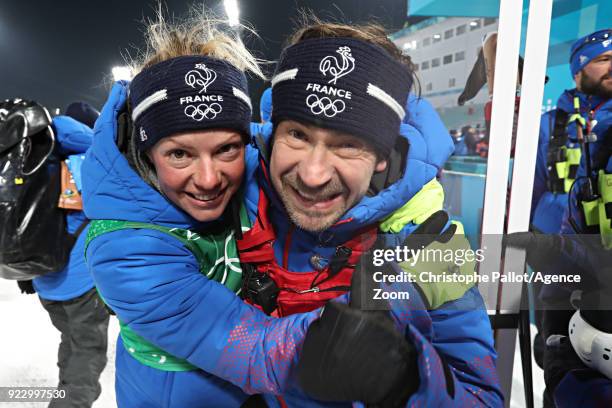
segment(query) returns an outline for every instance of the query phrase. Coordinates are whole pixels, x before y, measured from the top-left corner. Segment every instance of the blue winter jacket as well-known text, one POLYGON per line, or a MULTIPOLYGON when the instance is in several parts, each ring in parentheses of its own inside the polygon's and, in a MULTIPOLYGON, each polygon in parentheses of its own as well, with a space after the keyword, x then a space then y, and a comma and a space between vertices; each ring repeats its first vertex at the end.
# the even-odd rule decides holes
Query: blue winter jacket
MULTIPOLYGON (((40 297, 47 300, 64 301, 73 299, 83 294, 93 288, 94 284, 83 257, 86 232, 86 228, 79 236, 71 251, 68 263, 61 271, 46 274, 33 279, 33 285, 40 297)), ((59 147, 59 155, 64 156, 85 153, 93 141, 93 131, 87 126, 67 116, 58 116, 53 119, 53 126, 59 147)), ((69 211, 66 215, 68 233, 74 233, 86 220, 85 215, 80 211, 69 211)))
MULTIPOLYGON (((395 305, 404 309, 406 319, 402 321, 407 338, 414 344, 419 354, 418 361, 421 384, 417 393, 409 399, 407 406, 442 407, 486 406, 491 407, 501 407, 503 402, 495 367, 496 356, 490 323, 481 297, 476 287, 468 288, 461 297, 445 303, 434 310, 426 310, 425 300, 420 297, 418 288, 408 283, 408 290, 412 293, 409 304, 395 305), (442 359, 448 363, 451 373, 448 384, 443 373, 442 359)), ((258 179, 270 200, 270 215, 276 234, 274 249, 277 262, 282 265, 284 253, 288 254, 286 267, 293 272, 312 271, 311 258, 316 252, 323 260, 330 260, 337 247, 356 235, 361 228, 378 223, 413 198, 425 184, 433 180, 444 163, 453 151, 452 139, 435 111, 427 101, 410 94, 406 110, 408 113, 401 126, 401 136, 407 138, 410 144, 405 170, 401 179, 372 197, 365 197, 329 229, 317 234, 291 227, 283 206, 263 172, 258 170, 258 179)), ((308 399, 298 389, 283 394, 283 398, 289 407, 321 407, 326 406, 349 407, 350 404, 324 404, 308 399)), ((256 189, 248 189, 247 200, 250 208, 256 208, 258 197, 256 189)), ((409 222, 397 236, 402 239, 416 228, 415 224, 409 222)), ((280 406, 276 399, 266 395, 266 401, 271 408, 280 406)), ((268 136, 272 127, 267 127, 268 136)))
MULTIPOLYGON (((599 156, 607 151, 603 139, 604 135, 608 134, 609 130, 612 126, 612 99, 604 100, 593 98, 590 105, 593 108, 597 107, 594 117, 596 125, 593 127, 592 132, 600 136, 598 142, 590 144, 590 154, 592 158, 597 160, 593 169, 594 175, 600 169, 605 169, 609 172, 612 171, 612 165, 608 158, 600 158, 599 156)), ((561 227, 561 232, 565 234, 570 234, 575 232, 569 220, 573 219, 580 232, 585 227, 584 216, 580 210, 575 195, 580 190, 580 186, 584 181, 586 174, 585 156, 582 155, 575 185, 572 189, 571 197, 569 201, 570 207, 565 209, 563 220, 561 227)))
MULTIPOLYGON (((291 384, 291 375, 308 325, 318 316, 316 312, 276 319, 245 303, 234 293, 219 283, 208 279, 199 272, 199 265, 194 255, 172 236, 155 230, 133 229, 106 233, 92 240, 86 250, 86 260, 99 292, 121 321, 145 339, 174 356, 184 359, 202 370, 171 372, 159 370, 141 364, 121 348, 117 353, 116 389, 119 406, 131 407, 237 407, 252 393, 279 394, 291 384)), ((118 81, 114 86, 96 124, 94 142, 83 165, 83 192, 85 212, 90 219, 111 219, 151 223, 169 227, 206 231, 206 225, 197 222, 142 180, 116 147, 116 128, 118 112, 125 107, 128 85, 118 81)), ((257 162, 257 152, 249 147, 246 157, 248 175, 257 162)), ((118 348, 124 347, 119 340, 118 348)))
MULTIPOLYGON (((567 194, 551 192, 548 187, 549 172, 547 168, 547 156, 551 134, 554 128, 556 115, 559 110, 567 112, 569 118, 574 112, 574 105, 573 100, 576 95, 580 98, 581 111, 585 117, 594 101, 576 90, 577 89, 567 90, 559 97, 556 108, 543 114, 541 118, 538 145, 531 211, 532 217, 532 224, 539 230, 545 233, 559 233, 564 212, 567 207, 568 201, 567 194)), ((578 147, 576 136, 576 125, 572 123, 567 126, 568 141, 565 146, 572 147, 578 147)))
MULTIPOLYGON (((612 406, 612 381, 591 369, 584 367, 584 369, 576 369, 568 371, 558 385, 554 392, 555 402, 558 408, 583 407, 587 408, 594 407, 612 406)), ((595 115, 596 124, 591 131, 598 135, 599 141, 590 145, 590 152, 593 159, 593 175, 600 169, 604 169, 608 173, 612 173, 612 150, 610 141, 612 125, 612 100, 607 100, 600 106, 595 115), (608 140, 604 142, 603 137, 608 134, 608 140)), ((572 191, 570 203, 570 208, 565 210, 562 226, 562 234, 584 233, 586 226, 583 215, 575 196, 580 186, 576 186, 572 191), (575 231, 569 221, 570 215, 579 231, 575 231)), ((585 158, 583 154, 577 176, 582 177, 586 176, 585 158)), ((582 184, 585 179, 577 179, 576 184, 582 184)), ((567 273, 575 273, 575 271, 567 271, 567 273)), ((583 273, 590 273, 595 271, 586 271, 583 273)), ((568 298, 570 293, 566 291, 568 298)))

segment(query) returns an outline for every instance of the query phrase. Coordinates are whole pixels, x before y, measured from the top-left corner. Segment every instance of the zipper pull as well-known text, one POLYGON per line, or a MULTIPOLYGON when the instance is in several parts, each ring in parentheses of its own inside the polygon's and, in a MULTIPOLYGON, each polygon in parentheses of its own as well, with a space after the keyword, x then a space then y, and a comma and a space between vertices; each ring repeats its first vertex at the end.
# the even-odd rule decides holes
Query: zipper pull
POLYGON ((315 285, 315 287, 308 289, 297 292, 298 294, 313 293, 318 293, 320 291, 319 287, 316 287, 315 285))

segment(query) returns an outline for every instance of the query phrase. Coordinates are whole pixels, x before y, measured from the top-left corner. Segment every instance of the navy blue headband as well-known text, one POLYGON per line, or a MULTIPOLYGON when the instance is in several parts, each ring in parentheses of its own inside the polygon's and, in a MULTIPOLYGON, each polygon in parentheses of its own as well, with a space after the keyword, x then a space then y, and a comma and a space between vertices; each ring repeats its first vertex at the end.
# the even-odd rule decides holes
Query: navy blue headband
POLYGON ((302 41, 286 49, 282 54, 272 81, 273 106, 272 121, 277 125, 279 120, 292 119, 354 135, 368 141, 385 156, 391 151, 399 134, 400 124, 405 115, 404 109, 413 79, 409 69, 391 56, 386 50, 374 44, 351 38, 323 38, 302 41))
POLYGON ((134 78, 130 85, 130 101, 132 109, 132 118, 137 134, 137 146, 143 152, 162 138, 182 132, 215 128, 231 128, 248 136, 252 109, 248 92, 245 74, 227 62, 204 56, 182 56, 158 63, 145 69, 134 78))

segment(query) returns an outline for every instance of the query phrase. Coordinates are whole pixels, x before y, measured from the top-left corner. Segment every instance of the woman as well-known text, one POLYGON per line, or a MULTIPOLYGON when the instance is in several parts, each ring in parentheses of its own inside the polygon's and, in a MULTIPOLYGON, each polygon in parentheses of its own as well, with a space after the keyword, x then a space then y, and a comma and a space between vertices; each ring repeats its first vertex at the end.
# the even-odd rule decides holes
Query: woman
MULTIPOLYGON (((241 291, 242 277, 234 240, 234 230, 248 229, 248 220, 241 206, 240 187, 243 175, 252 179, 258 154, 247 146, 251 109, 244 70, 262 76, 255 60, 239 42, 222 33, 204 18, 181 27, 170 27, 162 22, 151 27, 150 43, 151 55, 146 57, 139 73, 129 85, 120 82, 114 86, 96 127, 96 136, 83 166, 84 204, 86 213, 92 221, 86 244, 87 263, 102 297, 119 318, 121 327, 116 359, 116 394, 119 407, 239 407, 254 393, 280 394, 293 385, 297 355, 308 327, 320 314, 320 310, 279 319, 270 318, 235 295, 241 291)), ((392 327, 388 336, 403 338, 392 327)), ((376 325, 376 335, 387 333, 376 325)))
POLYGON ((281 320, 269 318, 258 310, 243 303, 236 293, 240 291, 241 277, 233 237, 232 202, 240 187, 246 163, 255 161, 256 156, 245 157, 251 108, 244 71, 263 76, 255 60, 241 44, 224 34, 202 17, 184 26, 172 28, 162 21, 150 28, 150 52, 131 85, 119 82, 114 86, 97 127, 94 144, 83 166, 85 212, 93 221, 88 235, 86 257, 98 289, 105 301, 117 314, 121 324, 116 360, 116 394, 119 407, 190 406, 240 406, 248 397, 247 393, 266 392, 279 393, 295 358, 296 345, 316 313, 300 315, 281 320), (124 133, 121 124, 127 116, 134 123, 127 148, 120 150, 124 133))

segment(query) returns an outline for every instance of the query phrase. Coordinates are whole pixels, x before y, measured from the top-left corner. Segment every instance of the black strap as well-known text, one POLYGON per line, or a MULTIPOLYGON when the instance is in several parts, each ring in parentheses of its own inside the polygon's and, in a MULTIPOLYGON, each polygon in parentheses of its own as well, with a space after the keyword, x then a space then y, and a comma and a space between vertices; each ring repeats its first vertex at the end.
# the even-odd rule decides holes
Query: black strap
POLYGON ((77 239, 89 223, 91 221, 87 219, 82 223, 81 224, 73 234, 72 234, 75 240, 77 239))
POLYGON ((573 164, 569 166, 569 171, 568 178, 571 179, 576 179, 577 175, 577 172, 579 168, 579 165, 577 164, 573 164))
MULTIPOLYGON (((550 136, 547 154, 548 184, 549 190, 554 193, 565 193, 565 184, 563 179, 559 177, 556 168, 556 163, 567 161, 564 148, 568 142, 567 125, 569 114, 561 109, 556 109, 554 124, 552 124, 552 131, 550 136)), ((572 170, 570 167, 570 173, 572 170)))

